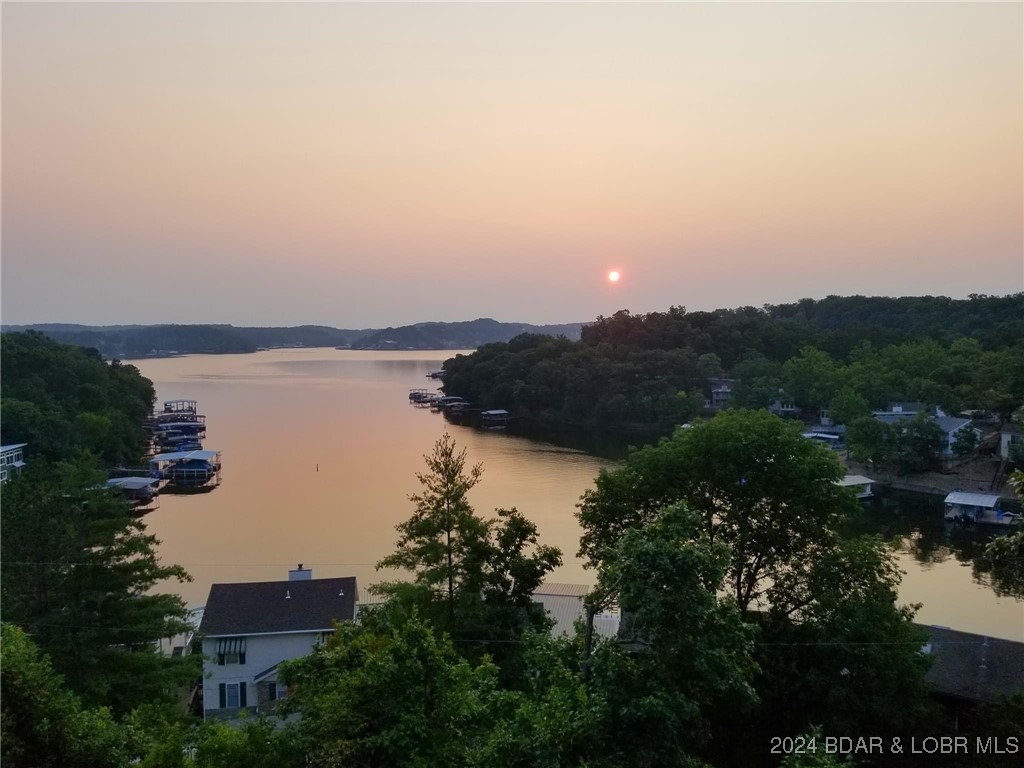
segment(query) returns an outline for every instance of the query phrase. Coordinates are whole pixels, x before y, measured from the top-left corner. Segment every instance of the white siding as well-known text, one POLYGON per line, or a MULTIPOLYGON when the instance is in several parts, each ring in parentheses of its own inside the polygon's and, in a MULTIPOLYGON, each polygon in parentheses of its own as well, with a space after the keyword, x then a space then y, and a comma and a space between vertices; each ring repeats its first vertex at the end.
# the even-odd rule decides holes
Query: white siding
POLYGON ((219 709, 219 684, 224 683, 245 683, 247 687, 246 699, 249 707, 255 707, 257 700, 257 691, 252 678, 282 661, 308 655, 317 641, 319 632, 303 632, 305 633, 246 636, 246 661, 245 665, 233 664, 217 665, 217 638, 207 638, 203 639, 204 701, 204 714, 219 709))

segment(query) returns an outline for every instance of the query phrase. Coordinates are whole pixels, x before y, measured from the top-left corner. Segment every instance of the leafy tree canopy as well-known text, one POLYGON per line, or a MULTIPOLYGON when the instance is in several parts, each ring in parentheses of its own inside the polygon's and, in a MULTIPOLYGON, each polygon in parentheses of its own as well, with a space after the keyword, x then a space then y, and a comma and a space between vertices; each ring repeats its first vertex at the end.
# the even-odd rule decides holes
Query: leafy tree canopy
POLYGON ((161 565, 154 550, 157 543, 119 495, 102 487, 105 476, 88 457, 71 463, 34 462, 3 486, 0 580, 5 620, 24 628, 50 656, 70 687, 88 703, 108 705, 121 714, 140 704, 170 699, 174 687, 191 679, 199 670, 189 660, 173 659, 158 653, 152 641, 186 630, 185 605, 177 595, 149 593, 152 587, 165 579, 189 579, 182 567, 161 565))
POLYGON ((802 437, 799 428, 764 411, 726 411, 709 420, 631 454, 621 469, 601 471, 594 488, 585 492, 577 513, 583 529, 580 553, 594 566, 606 558, 608 551, 625 532, 656 520, 666 506, 680 501, 701 517, 701 532, 713 543, 722 543, 731 547, 727 584, 742 611, 773 592, 774 603, 782 598, 776 585, 791 564, 815 557, 844 516, 854 509, 851 494, 835 485, 843 471, 830 451, 802 437))
POLYGON ((148 443, 141 424, 152 412, 155 396, 153 385, 135 367, 117 362, 105 363, 95 350, 59 343, 38 332, 5 333, 0 336, 0 366, 3 418, 0 430, 4 443, 28 443, 28 454, 52 460, 66 459, 78 450, 90 450, 110 465, 139 462, 148 443))

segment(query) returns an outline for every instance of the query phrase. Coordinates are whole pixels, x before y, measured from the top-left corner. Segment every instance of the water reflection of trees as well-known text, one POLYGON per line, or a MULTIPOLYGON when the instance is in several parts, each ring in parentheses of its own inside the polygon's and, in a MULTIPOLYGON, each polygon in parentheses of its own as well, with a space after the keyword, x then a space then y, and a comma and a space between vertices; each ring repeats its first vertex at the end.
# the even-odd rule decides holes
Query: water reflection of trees
POLYGON ((890 493, 863 508, 863 514, 848 523, 846 534, 851 535, 876 534, 924 566, 933 566, 948 562, 952 558, 955 562, 971 566, 974 581, 1002 594, 997 583, 993 583, 991 568, 983 556, 986 545, 1000 532, 987 526, 966 527, 944 520, 944 507, 941 500, 913 494, 890 493))

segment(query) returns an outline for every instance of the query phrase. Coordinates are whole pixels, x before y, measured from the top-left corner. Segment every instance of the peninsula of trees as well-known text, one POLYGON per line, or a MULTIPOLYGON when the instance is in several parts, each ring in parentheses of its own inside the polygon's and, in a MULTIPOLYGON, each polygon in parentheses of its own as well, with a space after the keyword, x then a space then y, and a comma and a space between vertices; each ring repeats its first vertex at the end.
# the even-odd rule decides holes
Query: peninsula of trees
POLYGON ((816 419, 821 409, 838 408, 840 417, 854 419, 895 401, 922 401, 954 413, 966 409, 983 409, 1006 417, 1024 401, 1024 293, 1002 297, 976 296, 961 301, 942 297, 882 298, 836 296, 782 305, 691 313, 680 307, 638 316, 623 310, 583 327, 580 341, 524 334, 508 342, 484 345, 471 355, 459 355, 444 364, 444 390, 487 408, 504 408, 526 421, 545 425, 667 434, 676 426, 704 412, 717 380, 729 379, 732 407, 764 408, 779 400, 816 419))

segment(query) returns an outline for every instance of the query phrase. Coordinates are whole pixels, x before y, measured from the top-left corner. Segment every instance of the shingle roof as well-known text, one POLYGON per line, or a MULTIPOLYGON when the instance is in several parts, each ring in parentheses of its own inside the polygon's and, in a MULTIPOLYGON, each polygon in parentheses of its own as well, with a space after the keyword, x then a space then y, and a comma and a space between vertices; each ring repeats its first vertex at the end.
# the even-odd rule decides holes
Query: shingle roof
POLYGON ((199 631, 207 636, 239 635, 306 631, 330 629, 334 620, 353 620, 357 593, 356 577, 344 577, 298 581, 256 582, 212 585, 199 631))
POLYGON ((936 423, 947 433, 958 431, 971 424, 971 420, 963 418, 957 417, 942 416, 935 419, 936 423))
POLYGON ((942 627, 925 626, 930 639, 924 650, 936 660, 925 677, 939 693, 975 701, 995 701, 999 696, 1024 692, 1024 643, 961 632, 942 627))

